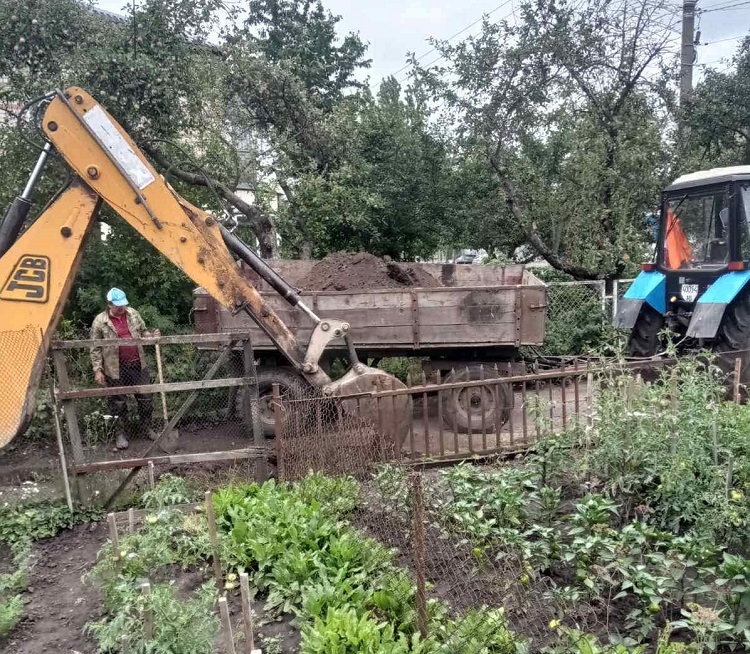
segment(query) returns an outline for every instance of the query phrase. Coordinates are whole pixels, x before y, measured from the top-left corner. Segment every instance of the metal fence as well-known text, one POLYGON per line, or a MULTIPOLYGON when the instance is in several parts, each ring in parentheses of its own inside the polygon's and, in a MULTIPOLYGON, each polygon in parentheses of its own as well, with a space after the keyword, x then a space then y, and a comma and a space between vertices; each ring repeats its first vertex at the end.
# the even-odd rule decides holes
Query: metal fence
POLYGON ((441 384, 439 373, 419 385, 333 399, 319 394, 302 399, 291 399, 283 396, 278 385, 274 386, 274 413, 276 421, 276 449, 281 477, 291 479, 304 475, 310 468, 334 474, 355 469, 352 459, 367 453, 366 461, 381 460, 446 462, 527 451, 541 436, 577 425, 588 425, 593 417, 596 390, 593 366, 574 361, 557 369, 513 376, 510 368, 484 367, 478 380, 441 384), (399 407, 406 405, 407 410, 394 415, 394 401, 398 398, 399 407))
POLYGON ((564 282, 548 282, 548 307, 545 326, 545 340, 541 352, 547 355, 578 355, 587 353, 598 346, 606 343, 609 338, 610 329, 620 301, 633 279, 613 280, 609 293, 605 280, 564 282))

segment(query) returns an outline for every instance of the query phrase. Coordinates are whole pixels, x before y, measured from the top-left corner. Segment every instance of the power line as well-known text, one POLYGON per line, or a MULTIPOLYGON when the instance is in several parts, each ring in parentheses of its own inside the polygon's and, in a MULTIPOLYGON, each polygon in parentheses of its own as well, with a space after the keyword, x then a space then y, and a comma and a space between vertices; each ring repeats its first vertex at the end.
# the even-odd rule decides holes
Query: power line
POLYGON ((743 0, 745 1, 711 7, 707 9, 699 9, 698 11, 703 14, 708 13, 720 11, 730 10, 734 10, 741 7, 745 6, 750 5, 750 0, 743 0))
MULTIPOLYGON (((484 20, 484 19, 512 2, 514 0, 507 0, 488 12, 482 14, 482 16, 446 39, 442 40, 445 42, 449 42, 484 20)), ((408 63, 397 70, 381 79, 381 82, 385 77, 394 76, 406 69, 412 64, 408 63)), ((415 61, 419 61, 430 54, 436 51, 438 47, 434 47, 429 50, 418 57, 415 61)))
POLYGON ((697 44, 702 46, 721 43, 725 42, 738 40, 743 38, 747 35, 743 34, 718 40, 704 42, 697 44))
MULTIPOLYGON (((428 68, 439 61, 445 58, 445 55, 439 55, 439 56, 425 64, 425 68, 428 68)), ((493 22, 492 25, 496 25, 511 15, 515 13, 515 8, 513 10, 496 21, 493 22)), ((399 84, 403 82, 409 78, 409 73, 408 73, 397 81, 399 84)), ((408 65, 400 69, 402 70, 408 67, 408 65)), ((507 5, 509 2, 505 2, 503 6, 507 5)), ((431 52, 437 50, 434 47, 431 52)), ((478 21, 472 24, 475 25, 478 21)))

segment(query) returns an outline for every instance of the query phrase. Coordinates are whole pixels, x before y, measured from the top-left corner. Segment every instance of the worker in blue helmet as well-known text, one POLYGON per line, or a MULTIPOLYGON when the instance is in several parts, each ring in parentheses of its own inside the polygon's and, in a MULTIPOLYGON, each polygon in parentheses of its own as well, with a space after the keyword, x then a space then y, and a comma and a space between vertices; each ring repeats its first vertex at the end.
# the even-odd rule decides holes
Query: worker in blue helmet
MULTIPOLYGON (((146 358, 142 346, 125 345, 121 346, 93 346, 90 351, 96 383, 101 386, 115 387, 148 384, 150 379, 146 358)), ((91 338, 96 340, 105 339, 130 339, 161 335, 158 329, 148 330, 142 317, 135 309, 130 306, 125 292, 118 288, 111 288, 106 295, 107 308, 94 319, 91 330, 91 338)), ((115 418, 116 432, 116 448, 124 449, 130 446, 125 432, 125 422, 127 418, 127 406, 126 395, 109 396, 110 411, 115 418)), ((151 426, 153 407, 152 396, 135 393, 139 417, 138 431, 154 440, 156 435, 151 426)))

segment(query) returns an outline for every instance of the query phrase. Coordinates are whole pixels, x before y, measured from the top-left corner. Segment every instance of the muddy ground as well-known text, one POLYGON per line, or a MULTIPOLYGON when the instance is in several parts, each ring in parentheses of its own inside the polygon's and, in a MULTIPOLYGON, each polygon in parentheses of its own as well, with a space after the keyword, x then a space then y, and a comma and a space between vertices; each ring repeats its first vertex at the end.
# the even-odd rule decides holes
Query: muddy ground
POLYGON ((318 291, 331 290, 335 291, 417 287, 429 288, 442 286, 441 282, 425 271, 417 264, 399 264, 385 257, 379 258, 367 253, 355 253, 339 252, 330 255, 319 261, 305 277, 299 280, 296 285, 301 289, 318 291))

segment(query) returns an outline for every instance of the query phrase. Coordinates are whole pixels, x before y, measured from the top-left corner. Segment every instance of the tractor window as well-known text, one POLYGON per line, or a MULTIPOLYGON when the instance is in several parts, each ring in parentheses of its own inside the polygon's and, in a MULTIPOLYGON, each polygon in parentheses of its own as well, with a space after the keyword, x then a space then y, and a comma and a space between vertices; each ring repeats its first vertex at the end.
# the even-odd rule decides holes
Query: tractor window
POLYGON ((729 259, 728 240, 728 194, 723 192, 708 194, 687 194, 668 199, 665 206, 666 214, 664 249, 664 262, 667 267, 673 269, 711 269, 723 267, 729 259))

